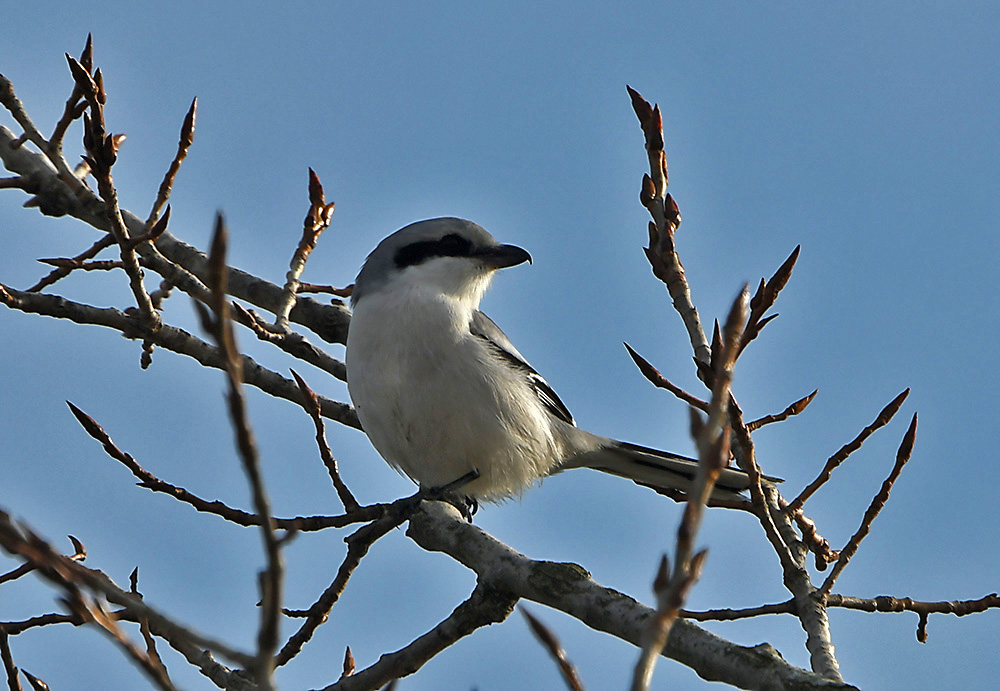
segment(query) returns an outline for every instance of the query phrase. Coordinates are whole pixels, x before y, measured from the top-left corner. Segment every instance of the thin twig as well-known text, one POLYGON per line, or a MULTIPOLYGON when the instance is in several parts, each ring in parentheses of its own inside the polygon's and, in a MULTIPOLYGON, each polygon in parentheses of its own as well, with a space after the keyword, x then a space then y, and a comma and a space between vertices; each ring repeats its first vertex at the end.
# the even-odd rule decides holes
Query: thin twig
POLYGON ((702 611, 681 610, 680 617, 697 621, 732 621, 774 614, 796 614, 795 599, 790 599, 785 602, 758 606, 750 608, 738 609, 717 609, 702 611))
POLYGON ((917 638, 919 642, 925 643, 927 639, 927 625, 928 615, 932 613, 952 614, 960 616, 983 612, 989 609, 1000 608, 1000 598, 995 592, 976 600, 927 602, 914 600, 908 597, 900 598, 889 596, 881 596, 869 599, 832 594, 827 595, 827 605, 871 612, 916 612, 919 616, 917 638))
POLYGON ((767 415, 751 422, 747 423, 748 431, 752 432, 765 425, 784 421, 790 417, 797 415, 804 411, 818 393, 818 389, 791 404, 779 414, 767 415))
POLYGON ((95 271, 107 271, 124 268, 123 262, 119 260, 82 261, 72 258, 55 257, 57 258, 42 258, 37 260, 38 262, 60 268, 72 270, 95 271))
POLYGON ((813 672, 825 678, 843 682, 832 639, 827 611, 821 600, 815 597, 816 590, 805 567, 805 558, 808 552, 796 533, 790 516, 782 509, 783 501, 773 484, 762 485, 752 438, 743 420, 741 408, 731 399, 729 409, 741 466, 747 471, 751 481, 750 490, 754 508, 765 534, 781 563, 784 583, 795 599, 795 611, 806 634, 806 647, 810 654, 810 666, 813 672))
POLYGON ((794 512, 788 512, 799 528, 802 536, 802 542, 808 550, 814 554, 816 568, 821 571, 825 570, 829 564, 835 562, 840 556, 840 550, 833 550, 828 540, 820 534, 814 521, 806 516, 799 510, 794 512))
POLYGON ((790 255, 767 282, 762 279, 755 294, 750 303, 750 313, 742 337, 740 348, 741 353, 749 343, 757 337, 764 326, 778 316, 777 314, 764 317, 765 313, 773 306, 779 293, 787 283, 789 279, 800 252, 800 245, 796 247, 790 255))
POLYGON ((457 607, 450 615, 431 630, 419 637, 399 651, 382 655, 378 661, 369 667, 326 687, 321 691, 354 691, 381 688, 388 683, 403 676, 415 673, 425 663, 457 641, 484 626, 504 621, 512 612, 517 601, 517 597, 479 582, 468 599, 457 607))
POLYGON ((204 650, 212 650, 239 664, 245 665, 252 662, 252 658, 218 641, 212 640, 178 624, 115 584, 102 572, 90 569, 67 557, 61 555, 24 525, 16 522, 5 512, 0 511, 0 546, 7 552, 31 563, 41 576, 61 589, 67 594, 85 589, 101 596, 108 601, 125 608, 136 616, 146 616, 159 635, 181 638, 204 650))
POLYGON ((79 626, 85 623, 82 619, 75 614, 69 613, 50 613, 39 615, 18 621, 12 621, 0 622, 0 631, 5 632, 10 635, 18 635, 30 629, 59 624, 69 623, 75 626, 79 626))
MULTIPOLYGON (((146 645, 146 655, 151 665, 159 669, 163 678, 170 679, 167 670, 156 648, 155 638, 152 633, 148 619, 144 617, 139 618, 140 632, 146 645)), ((138 566, 130 573, 130 592, 140 598, 144 597, 138 589, 138 566)))
POLYGON ((25 670, 21 670, 22 674, 27 678, 33 691, 50 691, 50 687, 43 681, 25 670))
POLYGON ((302 406, 313 420, 316 431, 316 439, 323 462, 347 514, 358 510, 360 506, 355 498, 341 478, 337 462, 333 455, 325 436, 325 425, 320 414, 320 409, 318 397, 297 372, 290 370, 303 395, 302 406))
POLYGON ((71 72, 89 106, 90 116, 84 116, 85 125, 84 146, 87 151, 85 159, 90 166, 107 209, 111 230, 120 247, 120 256, 139 310, 143 327, 153 333, 161 326, 161 318, 155 309, 143 283, 144 275, 133 246, 130 242, 130 233, 122 215, 111 171, 117 159, 117 149, 121 139, 107 132, 105 125, 104 106, 106 100, 100 69, 92 76, 88 70, 71 56, 67 56, 71 72))
MULTIPOLYGON (((87 106, 86 102, 81 102, 82 92, 76 83, 65 105, 63 114, 54 129, 49 141, 49 145, 55 155, 62 157, 62 144, 67 130, 70 124, 82 116, 87 106)), ((93 69, 93 43, 92 34, 88 34, 86 44, 79 61, 82 66, 89 72, 93 69)))
POLYGON ((63 601, 71 610, 77 612, 87 622, 93 624, 110 638, 128 658, 132 660, 161 691, 177 691, 158 657, 154 659, 137 647, 128 637, 118 624, 118 619, 105 609, 101 601, 86 598, 77 591, 70 589, 68 595, 63 601))
MULTIPOLYGON (((138 486, 160 493, 166 494, 181 502, 189 504, 198 511, 215 515, 235 524, 246 527, 259 527, 262 522, 260 516, 230 507, 222 502, 205 500, 183 488, 171 484, 159 478, 143 468, 132 456, 120 450, 101 425, 75 405, 66 401, 74 415, 86 432, 101 444, 108 455, 126 467, 139 481, 138 486)), ((279 529, 301 532, 308 532, 331 528, 339 528, 356 523, 370 521, 381 517, 386 512, 386 505, 378 504, 359 508, 342 516, 321 516, 286 518, 272 518, 279 529)))
POLYGON ((344 298, 350 298, 353 293, 354 287, 353 283, 343 288, 338 288, 328 285, 322 285, 303 282, 299 282, 297 291, 299 294, 308 293, 320 293, 331 294, 337 297, 344 298))
POLYGON ((10 650, 7 631, 2 627, 0 627, 0 655, 6 674, 8 687, 9 691, 23 691, 19 679, 19 671, 14 662, 11 650, 10 650))
POLYGON ((321 349, 315 346, 304 336, 290 329, 283 333, 277 333, 257 314, 252 310, 248 310, 238 303, 232 302, 233 316, 236 321, 250 329, 258 339, 272 344, 296 358, 305 361, 330 374, 341 381, 346 381, 346 367, 343 361, 333 357, 321 349))
POLYGON ((169 198, 175 180, 181 164, 185 158, 192 144, 195 131, 197 108, 197 98, 194 98, 185 116, 182 126, 178 143, 177 151, 159 187, 156 199, 146 220, 146 226, 151 228, 156 224, 160 211, 169 198))
MULTIPOLYGON (((89 248, 80 254, 72 258, 73 261, 81 263, 94 257, 103 250, 114 245, 115 241, 113 235, 106 234, 89 248)), ((50 273, 25 292, 38 292, 70 274, 75 267, 71 268, 60 267, 50 273)))
MULTIPOLYGON (((11 571, 4 574, 0 575, 0 584, 17 579, 32 572, 34 568, 32 564, 25 562, 11 571)), ((86 559, 87 553, 86 549, 82 542, 70 534, 68 537, 74 548, 74 553, 66 556, 75 561, 82 562, 86 559)))
MULTIPOLYGON (((69 214, 105 233, 110 232, 105 204, 87 188, 83 186, 80 199, 71 195, 53 167, 42 154, 17 146, 17 137, 6 127, 0 126, 0 159, 8 170, 37 181, 40 190, 37 197, 42 212, 51 215, 69 214)), ((169 280, 179 289, 204 302, 198 292, 207 293, 201 279, 207 280, 207 256, 199 250, 179 240, 168 231, 160 237, 155 246, 147 243, 136 249, 142 254, 143 266, 169 280)), ((307 327, 329 343, 345 344, 350 310, 340 302, 329 304, 301 295, 290 315, 290 320, 307 327)), ((278 309, 282 291, 279 286, 229 266, 229 289, 232 296, 272 312, 278 309)), ((144 220, 126 210, 121 212, 133 238, 148 231, 144 220)))
POLYGON ((649 223, 649 245, 645 252, 656 276, 665 283, 674 305, 685 325, 697 360, 708 363, 710 355, 708 344, 698 313, 693 304, 685 273, 674 247, 674 234, 680 223, 680 214, 676 203, 667 191, 669 182, 662 127, 662 118, 658 105, 653 107, 636 91, 627 86, 633 107, 643 131, 650 169, 650 173, 644 177, 640 200, 649 212, 653 220, 649 223))
POLYGON ((793 512, 798 511, 811 496, 830 479, 834 470, 853 453, 859 449, 862 445, 875 431, 888 424, 902 405, 909 393, 909 388, 899 394, 888 404, 883 408, 874 421, 860 432, 855 439, 845 445, 827 461, 817 478, 803 489, 800 493, 789 505, 789 511, 793 512))
POLYGON ((212 306, 215 317, 214 335, 224 356, 230 415, 242 464, 250 485, 255 511, 262 519, 260 529, 268 566, 260 580, 261 594, 261 613, 257 641, 257 653, 253 668, 254 678, 263 689, 273 689, 274 654, 277 648, 284 568, 279 541, 260 469, 258 453, 249 422, 243 388, 243 374, 229 312, 229 303, 226 292, 227 267, 226 262, 228 234, 224 220, 220 213, 217 217, 211 245, 210 260, 210 286, 213 298, 212 306))
MULTIPOLYGON (((0 302, 10 308, 26 312, 71 320, 76 323, 103 326, 118 331, 127 338, 145 338, 162 348, 191 357, 204 366, 223 369, 225 364, 220 350, 183 330, 165 325, 154 334, 143 333, 132 316, 113 308, 99 308, 75 302, 59 296, 20 291, 0 284, 0 302)), ((261 366, 250 357, 242 355, 244 383, 252 385, 273 396, 299 404, 301 394, 293 381, 261 366)), ((322 413, 324 417, 358 429, 360 425, 353 407, 321 396, 322 413)))
POLYGON ((11 114, 23 130, 23 135, 17 139, 18 147, 26 141, 31 141, 42 153, 71 197, 80 198, 90 192, 70 167, 68 163, 61 154, 61 142, 57 147, 53 147, 36 126, 28 115, 23 104, 14 93, 13 85, 0 73, 0 102, 11 114))
POLYGON ((572 691, 584 691, 583 683, 575 666, 569 658, 554 632, 522 605, 519 609, 527 621, 534 635, 556 662, 561 675, 567 686, 572 691))
POLYGON ((288 640, 275 658, 275 668, 285 665, 301 652, 303 646, 311 639, 317 628, 328 620, 329 614, 346 587, 348 581, 362 559, 377 540, 403 523, 409 517, 415 502, 422 496, 418 494, 398 500, 387 507, 383 516, 359 529, 345 539, 348 546, 347 553, 334 579, 312 606, 308 610, 305 620, 299 628, 288 640))
POLYGON ((170 205, 167 205, 162 217, 158 218, 151 225, 148 221, 145 227, 149 229, 138 235, 133 235, 130 239, 130 245, 133 247, 138 247, 144 243, 153 243, 167 230, 171 209, 170 205))
POLYGON ((330 225, 335 207, 335 203, 327 203, 324 190, 317 174, 310 167, 308 188, 310 204, 303 226, 303 233, 289 266, 278 309, 276 313, 275 330, 279 333, 286 333, 289 328, 289 316, 294 305, 299 287, 299 279, 304 269, 309 256, 315 247, 323 231, 330 225))
POLYGON ((761 482, 762 476, 756 461, 755 450, 752 438, 743 420, 742 410, 736 401, 731 398, 728 409, 731 427, 735 438, 734 447, 739 449, 739 457, 742 469, 749 475, 751 500, 755 513, 760 521, 766 537, 777 555, 785 573, 795 572, 798 568, 788 542, 783 536, 768 507, 767 499, 761 482))
POLYGON ((909 426, 897 451, 896 460, 892 469, 866 511, 861 524, 856 532, 841 551, 840 555, 830 573, 819 590, 819 596, 824 597, 831 592, 833 586, 840 574, 857 551, 862 540, 867 536, 870 531, 872 523, 886 503, 893 485, 911 456, 915 440, 918 416, 914 413, 909 426))
POLYGON ((343 679, 353 674, 356 669, 356 663, 350 648, 351 647, 347 646, 345 652, 341 677, 343 679))
POLYGON ((628 343, 623 343, 629 354, 643 375, 655 386, 665 389, 689 405, 707 413, 709 407, 708 403, 692 395, 669 381, 654 367, 631 347, 628 343))
POLYGON ((631 691, 643 691, 648 688, 656 662, 661 654, 671 629, 688 594, 699 577, 707 556, 706 549, 694 554, 694 545, 708 500, 719 474, 729 458, 729 440, 730 430, 727 412, 734 365, 739 352, 741 328, 747 317, 748 292, 745 286, 730 308, 722 338, 724 345, 719 357, 713 359, 712 396, 708 409, 708 420, 702 423, 697 412, 692 411, 692 429, 699 451, 699 463, 682 519, 678 529, 673 571, 665 554, 662 558, 653 588, 658 600, 656 613, 644 635, 641 653, 633 671, 631 691))

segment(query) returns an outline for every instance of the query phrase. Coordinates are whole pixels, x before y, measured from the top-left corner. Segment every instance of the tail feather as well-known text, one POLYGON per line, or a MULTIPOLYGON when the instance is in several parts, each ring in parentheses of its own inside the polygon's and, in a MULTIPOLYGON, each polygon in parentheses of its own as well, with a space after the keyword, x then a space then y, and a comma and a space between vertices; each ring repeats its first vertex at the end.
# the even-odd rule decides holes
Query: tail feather
MULTIPOLYGON (((572 463, 573 467, 588 467, 632 480, 636 483, 658 489, 675 489, 688 492, 697 472, 698 461, 693 459, 625 442, 612 443, 574 458, 572 463)), ((746 500, 745 492, 750 486, 750 478, 744 471, 734 468, 722 469, 710 496, 714 499, 746 500)), ((779 478, 764 476, 767 481, 782 482, 779 478)))

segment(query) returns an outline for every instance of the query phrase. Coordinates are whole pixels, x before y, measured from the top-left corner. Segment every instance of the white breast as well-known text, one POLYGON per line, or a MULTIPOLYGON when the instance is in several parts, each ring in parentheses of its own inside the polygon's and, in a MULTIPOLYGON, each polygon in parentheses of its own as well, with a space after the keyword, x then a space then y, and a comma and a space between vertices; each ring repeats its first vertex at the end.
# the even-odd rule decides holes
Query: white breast
POLYGON ((513 496, 550 472, 558 458, 558 441, 553 438, 545 412, 524 380, 496 356, 483 340, 468 332, 471 308, 451 296, 415 291, 385 291, 365 296, 356 307, 350 326, 347 350, 348 385, 362 425, 377 450, 390 464, 424 487, 442 487, 476 468, 481 476, 461 491, 487 501, 513 496))

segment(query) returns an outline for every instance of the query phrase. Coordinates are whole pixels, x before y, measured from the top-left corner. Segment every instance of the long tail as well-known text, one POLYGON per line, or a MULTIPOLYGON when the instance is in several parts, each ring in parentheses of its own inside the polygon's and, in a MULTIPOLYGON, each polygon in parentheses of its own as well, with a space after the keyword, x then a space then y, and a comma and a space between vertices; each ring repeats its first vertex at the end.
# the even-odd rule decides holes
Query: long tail
MULTIPOLYGON (((575 457, 569 467, 588 467, 632 480, 638 484, 658 489, 673 489, 688 491, 697 472, 698 460, 629 443, 613 441, 611 443, 575 457)), ((744 493, 750 486, 749 476, 740 469, 728 468, 722 471, 710 496, 714 499, 746 500, 744 493)), ((767 481, 782 482, 779 478, 764 476, 767 481)))

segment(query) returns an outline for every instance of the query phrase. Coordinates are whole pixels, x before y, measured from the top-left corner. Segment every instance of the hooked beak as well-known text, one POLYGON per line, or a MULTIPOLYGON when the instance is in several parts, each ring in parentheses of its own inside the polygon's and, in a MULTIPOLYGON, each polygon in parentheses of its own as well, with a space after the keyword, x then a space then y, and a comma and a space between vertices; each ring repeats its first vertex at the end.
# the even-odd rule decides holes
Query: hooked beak
POLYGON ((515 266, 525 262, 531 263, 532 259, 529 253, 522 248, 512 245, 500 245, 485 249, 477 253, 477 257, 487 266, 494 269, 498 269, 515 266))

